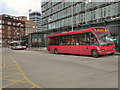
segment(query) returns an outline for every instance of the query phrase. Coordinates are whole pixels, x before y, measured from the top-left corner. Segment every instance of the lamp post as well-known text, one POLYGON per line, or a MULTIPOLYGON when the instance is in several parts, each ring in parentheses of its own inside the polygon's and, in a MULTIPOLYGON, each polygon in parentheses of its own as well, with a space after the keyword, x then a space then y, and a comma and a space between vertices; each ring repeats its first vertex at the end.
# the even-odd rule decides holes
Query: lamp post
MULTIPOLYGON (((52 20, 51 16, 48 20, 48 23, 52 21, 52 20)), ((53 30, 52 33, 53 35, 53 30)))
MULTIPOLYGON (((33 9, 30 9, 28 10, 29 14, 29 21, 30 19, 30 14, 32 10, 33 9)), ((31 31, 30 33, 30 49, 31 47, 31 31)))

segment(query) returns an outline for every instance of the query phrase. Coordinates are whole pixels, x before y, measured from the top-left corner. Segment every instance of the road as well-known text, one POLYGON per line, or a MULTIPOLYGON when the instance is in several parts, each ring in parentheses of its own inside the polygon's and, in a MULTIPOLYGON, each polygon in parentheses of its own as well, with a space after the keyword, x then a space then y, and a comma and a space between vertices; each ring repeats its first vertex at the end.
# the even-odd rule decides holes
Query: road
POLYGON ((1 75, 2 73, 2 88, 49 88, 117 88, 118 86, 118 56, 116 55, 112 55, 102 56, 98 58, 94 58, 90 56, 73 55, 65 54, 60 54, 56 55, 45 51, 37 51, 17 50, 12 50, 4 49, 2 53, 3 59, 2 70, 1 75))

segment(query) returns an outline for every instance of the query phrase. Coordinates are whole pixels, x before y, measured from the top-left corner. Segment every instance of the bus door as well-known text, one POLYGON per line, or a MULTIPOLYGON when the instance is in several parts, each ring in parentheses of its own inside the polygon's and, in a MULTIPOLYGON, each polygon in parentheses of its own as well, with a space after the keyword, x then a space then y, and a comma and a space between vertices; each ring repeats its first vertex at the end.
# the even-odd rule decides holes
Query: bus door
POLYGON ((94 34, 92 33, 90 33, 90 43, 89 47, 90 51, 89 53, 91 56, 91 50, 96 48, 95 47, 95 46, 99 46, 98 40, 94 34))

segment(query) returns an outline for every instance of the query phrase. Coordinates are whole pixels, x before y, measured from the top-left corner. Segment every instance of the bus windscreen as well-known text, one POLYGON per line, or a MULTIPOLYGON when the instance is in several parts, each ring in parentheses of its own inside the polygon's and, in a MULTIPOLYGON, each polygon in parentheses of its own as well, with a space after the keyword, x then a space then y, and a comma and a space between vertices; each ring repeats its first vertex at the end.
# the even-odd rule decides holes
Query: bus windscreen
POLYGON ((113 39, 111 37, 110 33, 96 33, 97 36, 99 40, 101 46, 108 45, 113 45, 114 43, 113 39))

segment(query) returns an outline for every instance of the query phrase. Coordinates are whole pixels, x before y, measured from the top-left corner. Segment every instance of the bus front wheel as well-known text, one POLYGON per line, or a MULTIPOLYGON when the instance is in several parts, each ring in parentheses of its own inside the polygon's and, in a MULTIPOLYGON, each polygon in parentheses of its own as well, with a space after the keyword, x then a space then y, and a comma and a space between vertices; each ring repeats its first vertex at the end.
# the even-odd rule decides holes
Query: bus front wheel
POLYGON ((91 55, 96 58, 99 56, 98 52, 96 51, 98 50, 92 50, 91 55))
POLYGON ((58 54, 58 51, 55 47, 54 52, 54 54, 58 54))

